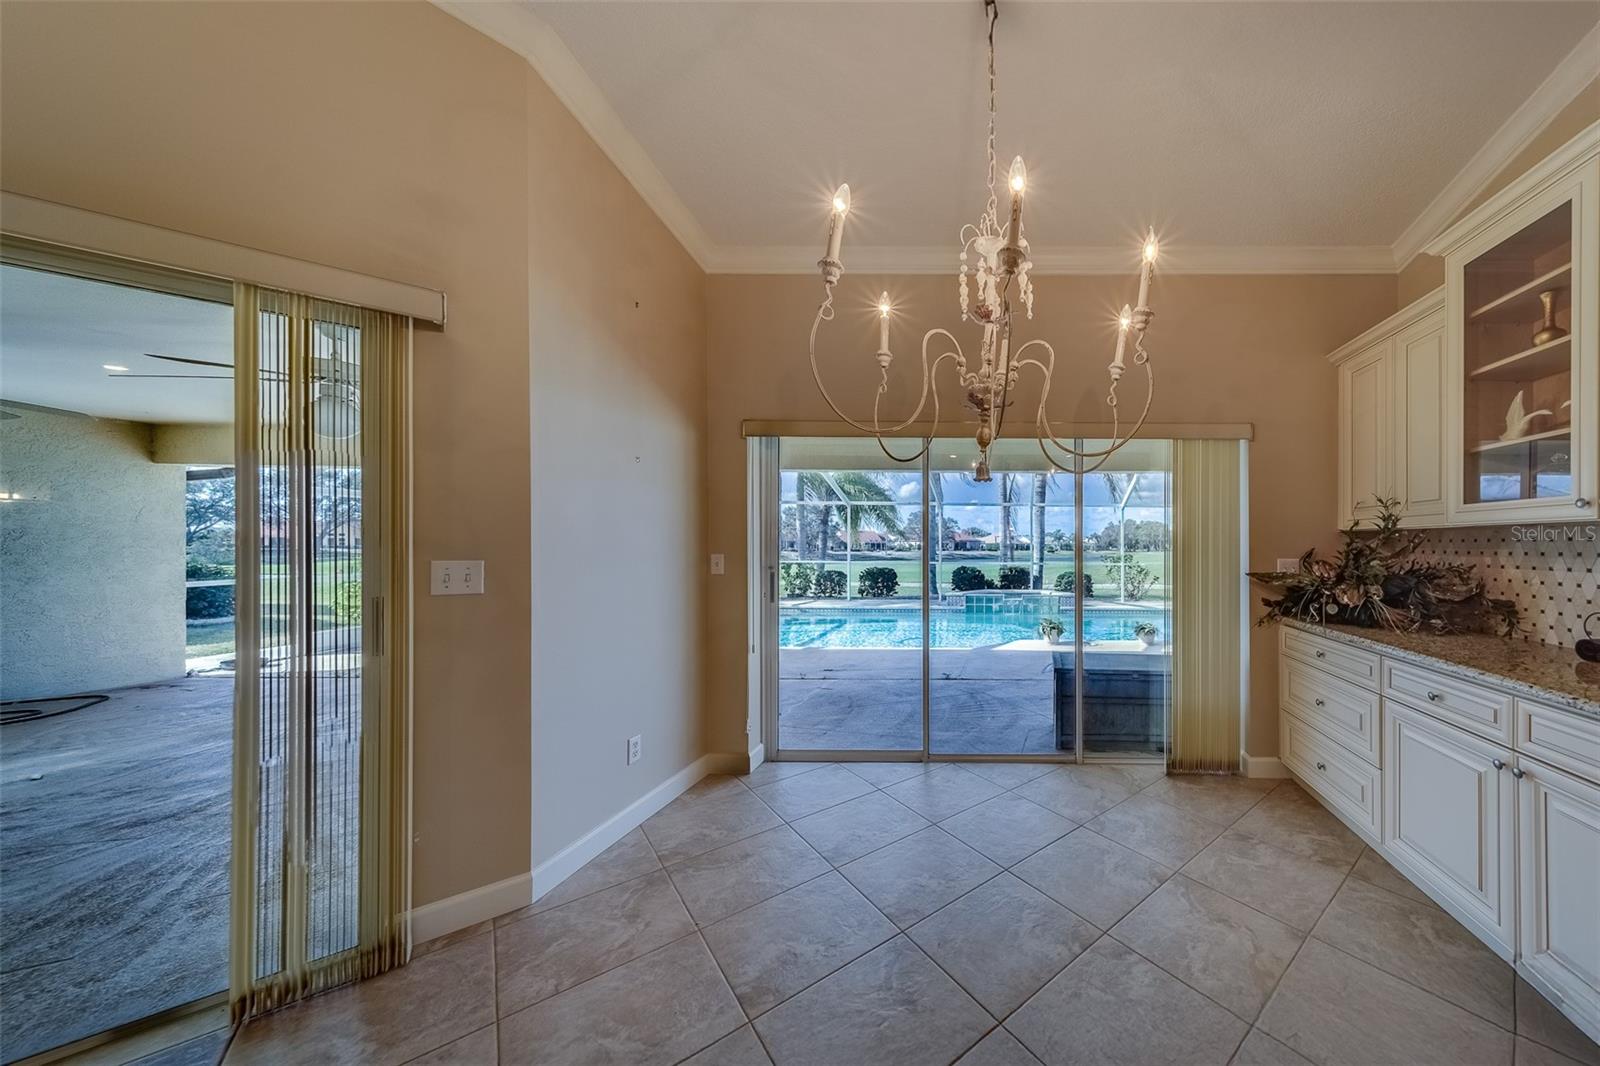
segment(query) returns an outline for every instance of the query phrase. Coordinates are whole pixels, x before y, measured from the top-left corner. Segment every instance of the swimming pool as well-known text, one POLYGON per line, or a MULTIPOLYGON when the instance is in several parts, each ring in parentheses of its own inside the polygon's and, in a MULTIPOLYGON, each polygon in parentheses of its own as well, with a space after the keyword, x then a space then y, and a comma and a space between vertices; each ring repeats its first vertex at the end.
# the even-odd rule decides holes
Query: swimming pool
MULTIPOLYGON (((904 610, 846 610, 786 609, 780 612, 780 648, 877 649, 921 648, 921 613, 912 607, 904 610)), ((930 647, 945 650, 970 649, 1038 638, 1038 614, 997 615, 985 612, 935 609, 930 616, 930 647)), ((1085 642, 1135 640, 1134 627, 1139 621, 1151 621, 1164 637, 1167 627, 1162 609, 1146 610, 1085 611, 1085 642)), ((1059 616, 1070 627, 1071 612, 1059 616)))

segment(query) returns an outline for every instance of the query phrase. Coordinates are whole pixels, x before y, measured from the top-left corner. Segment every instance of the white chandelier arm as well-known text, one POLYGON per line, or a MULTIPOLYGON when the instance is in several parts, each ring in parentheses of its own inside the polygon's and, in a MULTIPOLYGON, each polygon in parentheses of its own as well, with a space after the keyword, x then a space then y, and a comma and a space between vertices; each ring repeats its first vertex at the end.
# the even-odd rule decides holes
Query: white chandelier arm
MULTIPOLYGON (((874 437, 882 452, 893 461, 906 464, 918 461, 930 450, 932 440, 937 437, 941 419, 941 405, 935 383, 933 389, 934 414, 932 425, 928 434, 922 438, 922 447, 910 456, 903 458, 894 454, 889 448, 881 435, 875 432, 874 437)), ((946 352, 936 358, 929 373, 930 381, 936 378, 939 366, 945 359, 956 359, 959 363, 960 357, 956 352, 946 352)), ((878 399, 874 401, 874 424, 878 421, 878 399)))
POLYGON ((1044 377, 1036 423, 1042 434, 1041 440, 1047 439, 1065 453, 1081 459, 1102 459, 1118 450, 1136 435, 1146 422, 1153 402, 1153 373, 1140 335, 1135 341, 1134 364, 1145 368, 1147 380, 1147 395, 1138 419, 1124 437, 1120 429, 1120 414, 1114 386, 1108 400, 1113 419, 1111 445, 1103 449, 1077 449, 1055 435, 1046 411, 1049 389, 1053 376, 1055 353, 1052 345, 1040 339, 1031 340, 1017 350, 1018 355, 1036 345, 1048 352, 1048 364, 1036 358, 1014 359, 1012 364, 1019 369, 1028 365, 1036 366, 1044 377))

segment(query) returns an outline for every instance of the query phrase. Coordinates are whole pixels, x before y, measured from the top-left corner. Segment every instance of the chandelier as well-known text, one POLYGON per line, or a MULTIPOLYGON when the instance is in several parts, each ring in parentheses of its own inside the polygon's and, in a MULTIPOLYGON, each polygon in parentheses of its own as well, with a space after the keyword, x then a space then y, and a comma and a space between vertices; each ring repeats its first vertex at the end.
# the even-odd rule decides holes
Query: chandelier
POLYGON ((1095 470, 1137 434, 1149 414, 1154 377, 1143 341, 1152 316, 1149 299, 1158 244, 1152 228, 1143 243, 1137 300, 1118 314, 1116 348, 1108 369, 1112 432, 1108 447, 1083 450, 1056 436, 1045 410, 1057 361, 1054 347, 1040 338, 1013 344, 1017 313, 1033 318, 1034 290, 1028 274, 1032 266, 1022 220, 1028 173, 1020 155, 1014 158, 1008 171, 1009 214, 1002 226, 997 193, 995 27, 998 17, 996 0, 985 0, 988 29, 988 70, 987 203, 976 224, 964 225, 959 235, 959 299, 962 321, 974 321, 983 328, 975 368, 952 333, 940 327, 927 330, 921 344, 920 398, 914 411, 903 420, 886 426, 879 417, 894 356, 889 335, 892 304, 886 291, 878 301, 879 339, 876 357, 880 372, 869 424, 845 415, 823 384, 816 360, 816 340, 821 323, 834 319, 834 288, 842 276, 841 245, 852 196, 848 184, 839 185, 832 199, 826 254, 819 262, 825 293, 810 330, 809 351, 812 371, 819 391, 835 414, 854 428, 873 435, 886 456, 900 463, 920 462, 937 432, 941 414, 936 376, 946 361, 952 366, 967 406, 977 415, 975 480, 991 481, 989 449, 1001 433, 1013 390, 1025 368, 1043 375, 1034 435, 1045 460, 1058 471, 1095 470), (1123 434, 1118 390, 1129 360, 1145 372, 1145 400, 1138 418, 1123 434), (898 456, 885 440, 917 422, 932 398, 932 426, 914 455, 898 456))

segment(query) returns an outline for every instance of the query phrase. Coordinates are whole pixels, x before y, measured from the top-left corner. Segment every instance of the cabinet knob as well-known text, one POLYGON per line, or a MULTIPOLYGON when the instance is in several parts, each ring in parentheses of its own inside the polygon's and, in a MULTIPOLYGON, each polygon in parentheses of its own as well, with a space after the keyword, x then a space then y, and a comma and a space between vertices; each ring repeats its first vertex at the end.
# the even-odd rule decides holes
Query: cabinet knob
POLYGON ((1314 705, 1319 708, 1324 707, 1326 702, 1320 698, 1314 699, 1314 705))
POLYGON ((1326 771, 1326 764, 1322 762, 1317 762, 1315 765, 1317 770, 1322 771, 1326 771))
POLYGON ((1579 497, 1574 500, 1574 505, 1581 509, 1585 509, 1591 506, 1591 501, 1586 498, 1579 497))
POLYGON ((1443 694, 1431 690, 1426 693, 1428 701, 1437 702, 1443 700, 1444 698, 1443 694))
POLYGON ((1498 758, 1495 758, 1491 760, 1493 767, 1497 770, 1504 770, 1506 763, 1498 758))
POLYGON ((1326 652, 1319 650, 1315 652, 1315 657, 1320 660, 1326 658, 1326 652))
POLYGON ((1520 768, 1513 768, 1511 772, 1514 778, 1520 779, 1525 776, 1525 771, 1520 768))

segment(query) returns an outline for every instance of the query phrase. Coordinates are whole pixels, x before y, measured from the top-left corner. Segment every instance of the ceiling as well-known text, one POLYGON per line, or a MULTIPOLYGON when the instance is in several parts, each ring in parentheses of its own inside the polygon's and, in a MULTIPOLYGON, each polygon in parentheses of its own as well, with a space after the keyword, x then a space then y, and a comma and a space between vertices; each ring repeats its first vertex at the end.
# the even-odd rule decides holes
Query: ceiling
POLYGON ((231 306, 9 265, 0 266, 0 399, 109 418, 155 423, 225 423, 233 420, 233 391, 230 371, 181 365, 148 357, 147 352, 233 364, 233 319, 231 306), (218 379, 175 378, 174 374, 216 375, 218 379), (105 364, 129 368, 127 374, 105 370, 105 364), (162 377, 133 377, 140 374, 167 375, 162 377))
MULTIPOLYGON (((1135 264, 1138 233, 1153 223, 1176 260, 1252 261, 1342 269, 1393 269, 1396 242, 1423 243, 1414 224, 1498 133, 1502 159, 1600 70, 1599 2, 1038 3, 1003 0, 998 28, 1001 166, 1020 152, 1030 168, 1027 232, 1045 269, 1135 264)), ((847 180, 855 196, 843 259, 857 269, 949 269, 958 227, 976 217, 983 202, 984 13, 979 1, 886 3, 766 2, 450 3, 440 6, 524 53, 703 264, 715 271, 811 270, 824 245, 827 193, 847 180)))

